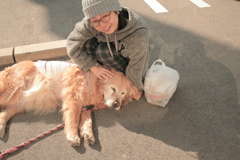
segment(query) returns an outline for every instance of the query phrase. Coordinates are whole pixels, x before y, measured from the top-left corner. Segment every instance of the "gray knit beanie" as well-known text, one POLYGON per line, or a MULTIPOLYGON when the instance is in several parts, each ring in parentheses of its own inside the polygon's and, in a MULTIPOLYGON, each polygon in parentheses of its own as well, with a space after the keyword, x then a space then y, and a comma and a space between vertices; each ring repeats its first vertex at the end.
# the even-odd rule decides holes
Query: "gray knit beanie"
POLYGON ((107 12, 116 11, 121 11, 122 9, 120 4, 118 0, 82 0, 82 5, 83 9, 82 9, 86 19, 90 19, 96 16, 107 12))

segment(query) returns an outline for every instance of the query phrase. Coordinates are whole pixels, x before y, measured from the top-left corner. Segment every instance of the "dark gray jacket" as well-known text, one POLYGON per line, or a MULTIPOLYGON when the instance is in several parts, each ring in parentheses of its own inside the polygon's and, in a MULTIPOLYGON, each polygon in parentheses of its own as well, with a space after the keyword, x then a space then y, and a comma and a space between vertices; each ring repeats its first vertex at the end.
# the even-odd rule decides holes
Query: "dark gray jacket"
MULTIPOLYGON (((127 8, 123 8, 128 11, 129 19, 128 23, 125 28, 115 31, 114 33, 107 36, 110 43, 115 41, 115 36, 117 37, 117 41, 120 41, 118 45, 120 52, 123 56, 129 58, 129 63, 126 69, 125 74, 138 88, 139 90, 143 91, 143 84, 142 80, 144 77, 148 68, 149 58, 149 43, 148 30, 147 25, 143 18, 138 15, 127 8)), ((79 67, 85 71, 87 71, 96 64, 96 61, 83 50, 83 46, 88 39, 95 37, 101 42, 107 42, 106 37, 104 33, 98 31, 91 26, 88 20, 84 18, 82 21, 77 23, 74 30, 70 34, 67 40, 67 50, 68 54, 73 62, 77 64, 79 67)))

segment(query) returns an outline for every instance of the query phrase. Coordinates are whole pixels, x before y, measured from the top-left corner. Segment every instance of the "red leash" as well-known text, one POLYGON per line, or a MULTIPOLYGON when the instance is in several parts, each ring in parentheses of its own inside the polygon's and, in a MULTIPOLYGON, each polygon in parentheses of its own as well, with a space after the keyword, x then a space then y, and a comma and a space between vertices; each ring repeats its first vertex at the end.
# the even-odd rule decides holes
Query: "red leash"
MULTIPOLYGON (((43 133, 44 134, 38 135, 38 136, 27 141, 21 144, 16 147, 9 149, 5 151, 0 151, 0 159, 2 159, 9 154, 21 149, 26 146, 33 142, 34 142, 43 137, 59 129, 64 127, 65 123, 63 123, 59 125, 52 129, 48 131, 43 133)), ((83 111, 89 110, 94 108, 94 107, 92 104, 91 106, 83 107, 82 110, 83 111)))
POLYGON ((16 147, 9 149, 5 151, 1 151, 3 152, 0 154, 0 159, 2 159, 9 154, 21 149, 26 146, 32 143, 33 142, 34 142, 43 137, 59 129, 64 127, 65 124, 63 123, 59 125, 52 129, 48 131, 43 133, 44 134, 38 135, 38 136, 27 141, 21 144, 16 147))

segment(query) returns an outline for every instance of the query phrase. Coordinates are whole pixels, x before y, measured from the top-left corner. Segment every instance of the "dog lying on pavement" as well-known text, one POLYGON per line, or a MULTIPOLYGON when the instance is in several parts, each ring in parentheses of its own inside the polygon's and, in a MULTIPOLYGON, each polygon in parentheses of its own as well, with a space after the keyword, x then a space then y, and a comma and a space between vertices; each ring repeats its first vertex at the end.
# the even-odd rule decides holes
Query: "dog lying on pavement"
POLYGON ((36 62, 28 61, 23 61, 8 67, 0 73, 0 106, 2 110, 0 113, 0 137, 4 136, 7 121, 13 116, 22 112, 32 112, 39 114, 49 113, 56 110, 60 105, 63 116, 63 121, 65 122, 64 131, 66 135, 66 138, 72 146, 80 146, 80 137, 83 137, 86 142, 90 144, 94 144, 95 140, 92 129, 92 123, 91 114, 92 110, 88 110, 82 111, 84 107, 92 105, 94 106, 93 110, 109 108, 113 110, 119 110, 123 104, 124 106, 133 99, 140 100, 141 94, 137 88, 123 73, 111 70, 114 74, 112 78, 107 80, 101 80, 95 77, 91 71, 85 73, 75 65, 70 63, 55 61, 40 61, 36 62))

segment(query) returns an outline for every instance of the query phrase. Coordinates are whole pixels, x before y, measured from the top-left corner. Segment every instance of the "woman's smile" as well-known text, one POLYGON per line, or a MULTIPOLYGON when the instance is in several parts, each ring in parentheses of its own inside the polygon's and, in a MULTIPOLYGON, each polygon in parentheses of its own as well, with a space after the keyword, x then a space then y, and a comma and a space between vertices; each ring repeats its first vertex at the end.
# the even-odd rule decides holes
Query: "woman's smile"
POLYGON ((104 29, 104 31, 108 31, 110 29, 111 25, 110 26, 104 29))

